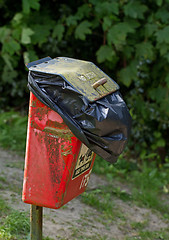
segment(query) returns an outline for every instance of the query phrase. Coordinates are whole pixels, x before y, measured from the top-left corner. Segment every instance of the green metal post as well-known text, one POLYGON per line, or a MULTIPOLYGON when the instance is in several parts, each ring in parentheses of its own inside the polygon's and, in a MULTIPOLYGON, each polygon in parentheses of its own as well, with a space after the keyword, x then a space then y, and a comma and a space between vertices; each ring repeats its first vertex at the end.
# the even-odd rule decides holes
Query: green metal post
POLYGON ((30 213, 30 234, 31 238, 29 239, 34 240, 42 240, 42 224, 43 212, 43 208, 38 206, 32 205, 31 204, 30 213))

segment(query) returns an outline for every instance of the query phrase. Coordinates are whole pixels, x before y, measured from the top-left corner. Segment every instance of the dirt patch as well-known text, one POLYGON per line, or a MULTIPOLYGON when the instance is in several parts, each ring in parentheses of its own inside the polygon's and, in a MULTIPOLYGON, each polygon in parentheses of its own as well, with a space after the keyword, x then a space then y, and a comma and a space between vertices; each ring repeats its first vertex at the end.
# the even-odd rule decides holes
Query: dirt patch
MULTIPOLYGON (((77 239, 93 239, 122 240, 129 236, 137 236, 137 230, 134 226, 138 223, 142 224, 145 231, 156 231, 168 228, 168 222, 165 222, 158 213, 153 212, 149 209, 139 207, 130 202, 125 202, 119 199, 113 199, 115 209, 117 209, 119 213, 114 219, 106 219, 102 213, 94 208, 82 203, 80 195, 60 209, 56 210, 44 208, 44 217, 43 228, 44 236, 48 236, 54 239, 72 240, 77 239)), ((0 176, 5 178, 4 184, 5 188, 0 190, 0 196, 7 201, 12 208, 20 211, 29 212, 30 205, 21 202, 21 197, 23 177, 23 172, 24 160, 23 158, 12 153, 10 153, 0 149, 0 176)), ((109 184, 105 178, 92 174, 88 187, 88 191, 99 188, 97 186, 103 187, 109 184)), ((111 184, 125 190, 130 194, 130 188, 117 180, 111 184)))
POLYGON ((128 226, 128 235, 131 236, 133 235, 133 231, 135 230, 135 226, 139 224, 143 229, 144 227, 144 231, 160 231, 169 227, 168 221, 165 222, 165 221, 161 219, 161 215, 157 212, 158 213, 154 213, 149 209, 145 208, 136 206, 131 203, 127 203, 122 201, 123 200, 118 199, 117 201, 116 199, 116 205, 121 211, 125 217, 126 219, 125 224, 126 222, 126 226, 128 226))

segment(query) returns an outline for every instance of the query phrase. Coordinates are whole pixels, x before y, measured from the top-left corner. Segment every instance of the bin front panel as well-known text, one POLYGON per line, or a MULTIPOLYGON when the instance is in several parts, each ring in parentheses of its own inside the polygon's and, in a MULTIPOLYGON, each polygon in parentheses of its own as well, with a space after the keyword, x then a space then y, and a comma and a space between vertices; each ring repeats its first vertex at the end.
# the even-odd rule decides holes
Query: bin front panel
POLYGON ((23 190, 23 201, 30 204, 53 208, 58 208, 85 191, 94 162, 95 154, 91 151, 75 137, 71 131, 66 125, 60 115, 42 103, 31 93, 30 97, 29 116, 28 123, 27 140, 23 190))

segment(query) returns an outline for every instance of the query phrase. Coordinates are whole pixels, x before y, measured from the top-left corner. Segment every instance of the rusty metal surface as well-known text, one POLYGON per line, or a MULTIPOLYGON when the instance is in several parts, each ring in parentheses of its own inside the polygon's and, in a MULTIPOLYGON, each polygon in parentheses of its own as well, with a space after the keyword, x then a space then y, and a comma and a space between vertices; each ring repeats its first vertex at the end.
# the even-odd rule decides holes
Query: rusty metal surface
POLYGON ((43 214, 43 208, 38 206, 32 205, 31 204, 30 211, 30 239, 33 240, 42 240, 42 230, 43 214))
POLYGON ((118 84, 114 81, 106 74, 94 64, 91 62, 79 60, 68 58, 63 57, 60 57, 53 59, 30 67, 29 70, 32 71, 50 74, 57 75, 61 76, 61 77, 76 89, 82 94, 90 101, 94 101, 103 97, 119 89, 119 88, 118 84), (93 86, 98 80, 103 78, 106 80, 104 84, 97 87, 97 89, 93 88, 93 86))

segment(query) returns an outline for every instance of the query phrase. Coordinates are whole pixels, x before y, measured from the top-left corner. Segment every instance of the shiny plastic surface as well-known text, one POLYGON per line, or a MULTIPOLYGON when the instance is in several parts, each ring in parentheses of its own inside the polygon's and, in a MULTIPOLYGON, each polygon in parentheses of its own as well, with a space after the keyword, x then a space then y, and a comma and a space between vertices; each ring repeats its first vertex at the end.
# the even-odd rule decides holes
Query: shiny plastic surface
MULTIPOLYGON (((28 82, 29 89, 31 90, 38 99, 55 111, 61 116, 66 124, 71 130, 77 138, 89 147, 93 151, 100 156, 111 163, 116 161, 118 156, 122 153, 129 137, 131 126, 131 117, 127 107, 121 95, 118 90, 114 89, 115 91, 95 101, 91 101, 86 97, 86 93, 82 95, 83 89, 83 83, 80 91, 71 85, 62 77, 55 74, 47 73, 41 68, 39 73, 37 64, 37 71, 29 71, 28 82)), ((48 60, 48 68, 50 68, 50 60, 48 60)), ((83 64, 81 62, 81 68, 83 68, 83 64)), ((53 64, 51 64, 52 70, 53 72, 53 64)), ((68 76, 74 74, 70 72, 68 76)), ((64 69, 64 64, 61 68, 64 69)))

